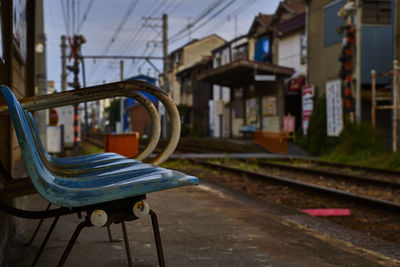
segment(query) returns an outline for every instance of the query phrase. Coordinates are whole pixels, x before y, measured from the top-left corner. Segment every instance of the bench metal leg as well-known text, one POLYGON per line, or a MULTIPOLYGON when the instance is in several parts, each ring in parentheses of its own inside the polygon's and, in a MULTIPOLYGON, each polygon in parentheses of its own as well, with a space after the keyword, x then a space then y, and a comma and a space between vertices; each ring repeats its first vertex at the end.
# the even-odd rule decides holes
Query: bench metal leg
POLYGON ((73 247, 79 235, 83 228, 87 227, 91 225, 90 222, 86 221, 81 222, 76 228, 65 250, 57 265, 59 267, 60 267, 64 266, 65 262, 67 259, 69 255, 69 254, 73 247))
POLYGON ((126 251, 127 255, 128 262, 128 266, 131 267, 133 266, 131 254, 129 244, 129 239, 127 233, 125 222, 126 221, 122 221, 121 224, 123 235, 125 246, 126 251))
POLYGON ((41 245, 38 252, 37 253, 35 257, 34 261, 33 261, 31 266, 35 266, 39 258, 43 251, 45 246, 47 243, 55 227, 60 217, 58 215, 53 221, 53 222, 50 227, 49 231, 47 232, 46 236, 41 245))
MULTIPOLYGON (((41 218, 30 240, 30 241, 23 245, 28 246, 30 246, 33 242, 35 239, 38 232, 41 227, 42 224, 44 220, 44 218, 41 218)), ((51 205, 51 203, 49 202, 46 208, 46 212, 47 211, 50 209, 51 205)))
POLYGON ((107 232, 109 240, 109 242, 122 242, 122 240, 118 238, 119 239, 113 239, 113 238, 112 234, 111 229, 109 224, 107 227, 107 232))
POLYGON ((161 238, 160 234, 158 221, 156 213, 152 210, 149 211, 151 217, 153 230, 155 241, 157 250, 159 265, 161 267, 165 267, 165 261, 162 247, 161 238))
POLYGON ((111 242, 113 242, 111 230, 109 225, 107 225, 107 231, 110 243, 111 242))

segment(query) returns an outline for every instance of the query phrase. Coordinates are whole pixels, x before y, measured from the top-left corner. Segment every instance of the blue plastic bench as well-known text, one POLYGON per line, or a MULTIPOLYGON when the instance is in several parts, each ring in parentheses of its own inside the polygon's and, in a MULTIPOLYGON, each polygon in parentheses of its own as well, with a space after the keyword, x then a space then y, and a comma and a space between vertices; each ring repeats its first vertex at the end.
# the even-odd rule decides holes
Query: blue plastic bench
MULTIPOLYGON (((112 223, 121 223, 125 229, 124 222, 136 219, 151 214, 160 266, 165 266, 156 215, 143 200, 148 193, 189 185, 195 185, 199 183, 197 178, 182 173, 133 160, 111 153, 75 157, 66 159, 54 158, 45 151, 36 133, 33 118, 21 105, 7 86, 0 86, 0 92, 4 97, 7 103, 9 112, 18 140, 27 171, 35 188, 42 197, 60 208, 39 212, 19 210, 0 201, 0 209, 16 216, 27 218, 49 218, 54 217, 56 222, 60 216, 68 214, 86 212, 85 219, 78 225, 59 262, 59 267, 64 264, 80 232, 84 227, 99 226, 106 226, 112 223)), ((112 85, 127 95, 131 95, 131 91, 139 90, 155 92, 151 86, 142 82, 124 82, 112 85)), ((60 94, 60 99, 54 101, 55 97, 45 97, 42 102, 36 101, 42 108, 54 106, 60 101, 67 99, 64 103, 68 104, 72 103, 71 96, 79 95, 79 92, 71 92, 67 98, 64 94, 60 94)), ((167 147, 159 156, 153 159, 153 163, 157 164, 164 160, 171 151, 171 147, 167 147)), ((88 92, 94 93, 110 86, 84 89, 88 92)), ((26 101, 26 106, 32 110, 34 106, 32 102, 26 101)), ((126 230, 124 231, 124 238, 127 246, 126 230)), ((114 95, 113 91, 109 91, 107 96, 114 95)), ((85 99, 95 99, 90 96, 85 99)), ((167 96, 160 96, 165 100, 167 96)), ((151 144, 153 150, 155 145, 151 144)), ((176 134, 172 139, 176 138, 176 134)))

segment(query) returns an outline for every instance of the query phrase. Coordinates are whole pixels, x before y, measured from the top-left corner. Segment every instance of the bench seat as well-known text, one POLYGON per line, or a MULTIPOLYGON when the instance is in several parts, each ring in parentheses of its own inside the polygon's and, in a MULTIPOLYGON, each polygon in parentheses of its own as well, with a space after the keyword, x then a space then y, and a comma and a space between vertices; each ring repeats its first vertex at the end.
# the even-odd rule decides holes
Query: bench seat
POLYGON ((10 114, 20 146, 26 167, 33 184, 40 195, 53 204, 63 207, 69 208, 86 206, 143 195, 152 192, 164 190, 187 185, 194 185, 198 184, 198 178, 175 171, 143 163, 107 153, 66 160, 53 160, 56 158, 45 158, 54 163, 60 164, 60 162, 67 165, 70 163, 79 165, 78 169, 83 168, 87 170, 80 173, 76 176, 64 176, 58 175, 47 168, 36 146, 30 144, 35 144, 34 134, 29 125, 29 119, 26 113, 9 88, 5 86, 0 86, 0 91, 6 99, 10 114), (99 169, 91 170, 94 168, 99 167, 98 162, 93 162, 88 159, 110 160, 108 163, 102 162, 99 169), (79 159, 84 160, 89 160, 85 164, 79 163, 79 159), (100 168, 108 165, 115 167, 113 168, 100 168), (115 165, 117 161, 122 165, 115 165))

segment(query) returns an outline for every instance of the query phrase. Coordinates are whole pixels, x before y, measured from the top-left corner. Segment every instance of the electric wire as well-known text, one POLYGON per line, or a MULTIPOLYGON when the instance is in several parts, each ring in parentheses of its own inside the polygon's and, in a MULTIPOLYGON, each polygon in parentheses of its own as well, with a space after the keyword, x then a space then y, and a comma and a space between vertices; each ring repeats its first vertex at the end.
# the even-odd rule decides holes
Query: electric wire
POLYGON ((70 36, 69 25, 68 19, 67 10, 65 6, 65 4, 63 0, 60 0, 62 8, 63 17, 66 30, 67 37, 68 36, 70 36))
MULTIPOLYGON (((104 49, 102 53, 102 54, 106 55, 113 44, 114 44, 116 39, 118 35, 121 31, 123 27, 132 13, 139 1, 140 0, 133 0, 130 4, 124 15, 117 28, 110 40, 104 49)), ((89 76, 89 79, 95 75, 100 66, 102 61, 100 61, 100 62, 96 68, 93 68, 89 76)))
POLYGON ((260 0, 253 0, 249 5, 248 1, 246 1, 239 6, 230 13, 229 14, 229 15, 221 20, 217 23, 215 23, 219 26, 212 25, 204 31, 210 31, 215 31, 219 29, 227 23, 229 22, 228 18, 231 16, 237 16, 245 11, 254 4, 260 0))
POLYGON ((200 15, 193 20, 193 22, 187 25, 177 32, 170 37, 170 39, 174 39, 185 33, 187 31, 194 26, 208 15, 216 8, 224 2, 226 0, 217 0, 212 4, 206 7, 207 8, 203 10, 200 15))
POLYGON ((201 28, 205 25, 209 23, 215 18, 223 12, 231 5, 237 0, 231 0, 231 1, 227 3, 227 4, 217 11, 210 17, 205 21, 199 25, 195 28, 191 29, 191 31, 188 30, 186 35, 183 37, 178 39, 174 39, 172 37, 169 41, 170 44, 174 43, 186 37, 189 32, 192 34, 201 28))
MULTIPOLYGON (((137 39, 137 40, 141 40, 144 34, 143 32, 140 36, 139 34, 144 30, 146 32, 145 26, 144 28, 143 25, 141 27, 137 27, 134 36, 132 32, 130 37, 126 43, 127 45, 122 49, 122 53, 125 54, 126 51, 129 50, 135 50, 140 43, 134 41, 137 39), (130 46, 135 45, 132 47, 130 46)), ((162 7, 166 2, 164 0, 160 5, 156 6, 152 6, 145 12, 145 16, 147 16, 151 14, 156 14, 158 10, 160 10, 162 7), (153 7, 153 11, 152 9, 153 7)))
MULTIPOLYGON (((130 37, 125 44, 127 45, 122 49, 122 53, 121 54, 125 55, 127 51, 127 50, 132 51, 136 51, 136 49, 141 44, 140 40, 142 40, 144 36, 144 35, 148 29, 146 29, 142 25, 142 27, 135 28, 136 31, 132 31, 130 37), (132 47, 130 46, 135 45, 132 47), (136 42, 134 41, 137 40, 136 42)), ((146 14, 143 16, 147 16, 151 14, 157 14, 157 13, 163 6, 166 2, 167 1, 163 1, 161 4, 157 5, 151 5, 144 13, 146 14)), ((132 66, 130 66, 131 71, 129 71, 129 74, 133 72, 133 68, 137 65, 139 61, 135 60, 137 61, 133 61, 132 66)), ((147 50, 145 50, 139 55, 141 55, 145 54, 147 50)), ((150 41, 154 41, 159 34, 150 41)))
POLYGON ((94 2, 94 0, 90 0, 90 1, 83 15, 78 27, 77 32, 79 34, 83 26, 87 19, 89 13, 91 9, 94 2))

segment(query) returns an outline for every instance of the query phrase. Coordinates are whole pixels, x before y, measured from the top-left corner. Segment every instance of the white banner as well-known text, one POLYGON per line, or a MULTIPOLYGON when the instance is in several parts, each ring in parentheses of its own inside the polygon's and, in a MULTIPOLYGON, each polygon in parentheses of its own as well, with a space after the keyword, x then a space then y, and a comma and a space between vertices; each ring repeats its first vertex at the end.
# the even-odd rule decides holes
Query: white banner
POLYGON ((328 81, 326 84, 326 97, 327 119, 327 136, 339 136, 343 128, 342 100, 341 95, 341 82, 338 78, 338 80, 328 81))
POLYGON ((307 134, 307 130, 309 123, 310 117, 312 113, 313 109, 314 86, 306 86, 302 88, 302 122, 303 134, 305 135, 307 134))

